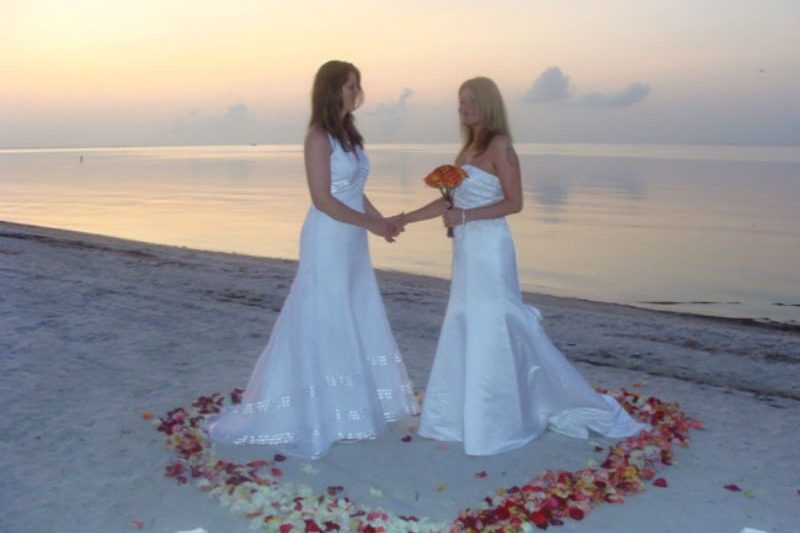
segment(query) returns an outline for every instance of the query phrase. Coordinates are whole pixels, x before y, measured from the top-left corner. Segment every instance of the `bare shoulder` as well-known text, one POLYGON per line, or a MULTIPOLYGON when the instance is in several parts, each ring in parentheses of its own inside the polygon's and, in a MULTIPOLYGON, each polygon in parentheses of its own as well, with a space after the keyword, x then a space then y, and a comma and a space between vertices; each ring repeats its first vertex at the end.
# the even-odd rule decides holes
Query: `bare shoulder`
POLYGON ((519 165, 518 158, 511 140, 507 135, 499 134, 491 140, 488 150, 495 165, 502 166, 509 165, 513 167, 518 167, 519 165))
POLYGON ((502 134, 496 134, 492 139, 489 145, 489 150, 495 153, 504 153, 509 147, 514 148, 510 138, 506 135, 502 134))
POLYGON ((305 146, 306 150, 310 150, 315 152, 320 151, 329 154, 331 150, 329 137, 327 131, 316 123, 315 125, 310 126, 307 132, 305 140, 305 146))

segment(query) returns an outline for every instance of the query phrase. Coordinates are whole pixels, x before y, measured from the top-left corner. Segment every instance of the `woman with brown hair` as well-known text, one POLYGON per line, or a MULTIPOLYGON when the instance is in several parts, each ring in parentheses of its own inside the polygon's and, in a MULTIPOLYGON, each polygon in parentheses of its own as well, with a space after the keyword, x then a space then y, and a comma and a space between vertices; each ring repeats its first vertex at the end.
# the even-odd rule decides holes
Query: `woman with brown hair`
POLYGON ((519 286, 514 243, 504 216, 519 212, 523 205, 520 165, 511 140, 503 99, 494 81, 482 76, 465 81, 459 89, 459 109, 463 146, 455 161, 468 175, 453 194, 453 207, 441 198, 414 212, 396 217, 398 225, 443 215, 445 226, 454 228, 451 292, 425 397, 418 434, 438 440, 462 442, 467 455, 489 455, 517 448, 536 438, 547 428, 575 437, 587 437, 590 430, 611 437, 622 437, 637 433, 645 426, 633 420, 611 396, 598 394, 549 340, 541 325, 539 311, 523 303, 519 286))
POLYGON ((210 422, 209 432, 213 441, 220 443, 271 445, 288 454, 311 459, 325 455, 335 441, 373 439, 386 427, 387 422, 418 413, 418 406, 401 355, 390 328, 371 263, 366 235, 367 230, 392 242, 400 229, 382 216, 363 193, 370 165, 352 114, 362 100, 360 73, 354 65, 339 60, 322 64, 315 77, 312 93, 312 113, 304 147, 306 175, 312 202, 301 232, 299 269, 266 347, 256 364, 240 405, 232 406, 210 422))

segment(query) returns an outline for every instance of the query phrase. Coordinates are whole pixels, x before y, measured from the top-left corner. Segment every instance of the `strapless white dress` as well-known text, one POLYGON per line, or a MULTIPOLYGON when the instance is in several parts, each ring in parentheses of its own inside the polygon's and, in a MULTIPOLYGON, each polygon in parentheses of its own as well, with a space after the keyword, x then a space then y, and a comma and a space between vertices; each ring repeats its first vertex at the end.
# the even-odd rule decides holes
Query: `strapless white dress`
MULTIPOLYGON (((387 422, 418 413, 418 405, 399 350, 390 328, 369 255, 367 234, 364 228, 336 221, 311 205, 305 220, 300 239, 300 259, 297 274, 266 346, 256 364, 239 405, 229 407, 208 422, 211 440, 220 443, 269 445, 286 454, 311 459, 324 455, 336 440, 373 439, 385 428, 387 422)), ((371 166, 364 151, 347 152, 332 138, 331 191, 336 198, 353 209, 364 212, 363 190, 371 166)))
MULTIPOLYGON (((636 434, 647 426, 636 421, 611 397, 596 392, 551 342, 542 327, 540 311, 522 302, 518 279, 514 244, 505 217, 471 222, 455 227, 450 298, 425 396, 418 433, 422 436, 445 441, 462 441, 467 455, 490 455, 518 448, 533 440, 548 428, 573 437, 587 437, 590 431, 616 438, 636 434)), ((473 165, 464 165, 468 176, 454 192, 454 205, 460 208, 473 208, 496 203, 504 197, 497 177, 473 165)))

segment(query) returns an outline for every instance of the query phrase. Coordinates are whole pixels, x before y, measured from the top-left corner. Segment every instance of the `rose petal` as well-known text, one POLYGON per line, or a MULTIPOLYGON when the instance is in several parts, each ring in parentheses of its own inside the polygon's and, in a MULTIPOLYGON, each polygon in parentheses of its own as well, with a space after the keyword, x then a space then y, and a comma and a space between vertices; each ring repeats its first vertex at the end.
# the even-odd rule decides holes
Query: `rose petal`
POLYGON ((484 478, 488 476, 488 473, 484 470, 481 471, 476 473, 475 472, 475 477, 478 478, 484 478))
POLYGON ((668 485, 667 481, 663 478, 658 478, 653 481, 653 485, 660 488, 666 488, 668 485))
POLYGON ((571 507, 569 510, 570 518, 575 519, 573 520, 579 521, 583 519, 585 515, 584 511, 579 508, 575 507, 571 507))
POLYGON ((735 492, 740 492, 742 489, 735 484, 727 484, 729 485, 724 485, 724 488, 730 491, 735 492))
POLYGON ((141 530, 144 526, 144 522, 142 520, 136 519, 131 522, 131 526, 132 528, 141 530))
POLYGON ((410 435, 406 435, 400 439, 404 442, 410 442, 412 441, 412 437, 410 435))

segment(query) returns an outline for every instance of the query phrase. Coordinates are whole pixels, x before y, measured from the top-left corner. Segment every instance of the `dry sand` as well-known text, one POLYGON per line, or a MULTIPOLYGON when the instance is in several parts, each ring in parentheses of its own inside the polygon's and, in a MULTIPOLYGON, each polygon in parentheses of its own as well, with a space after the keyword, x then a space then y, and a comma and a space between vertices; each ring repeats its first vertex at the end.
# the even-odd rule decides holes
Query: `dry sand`
MULTIPOLYGON (((296 262, 189 250, 52 229, 0 222, 0 399, 4 408, 0 432, 0 532, 130 532, 132 520, 143 520, 145 531, 169 533, 203 527, 210 533, 249 532, 249 522, 226 511, 192 486, 179 486, 163 474, 170 457, 158 432, 140 417, 145 409, 161 414, 205 394, 243 386, 265 342, 293 278, 296 262)), ((527 294, 524 299, 542 310, 549 335, 592 383, 612 389, 641 382, 642 392, 680 403, 688 414, 703 421, 707 430, 691 432, 689 447, 677 450, 678 464, 663 471, 669 488, 651 488, 619 505, 602 505, 581 522, 568 521, 561 531, 737 532, 746 527, 786 533, 800 530, 800 331, 796 328, 644 310, 611 304, 527 294), (737 484, 749 494, 725 491, 725 484, 737 484)), ((286 461, 284 478, 321 489, 329 485, 344 485, 348 495, 363 503, 444 521, 498 488, 524 482, 546 468, 578 469, 594 456, 594 442, 548 433, 523 449, 493 457, 466 457, 457 445, 446 451, 416 435, 410 443, 401 441, 414 419, 398 423, 376 441, 336 446, 328 456, 314 463, 318 474, 303 473, 301 460, 286 461), (473 474, 484 469, 489 475, 478 480, 473 474)), ((388 314, 415 386, 424 389, 448 295, 448 280, 391 272, 378 272, 388 314)))

